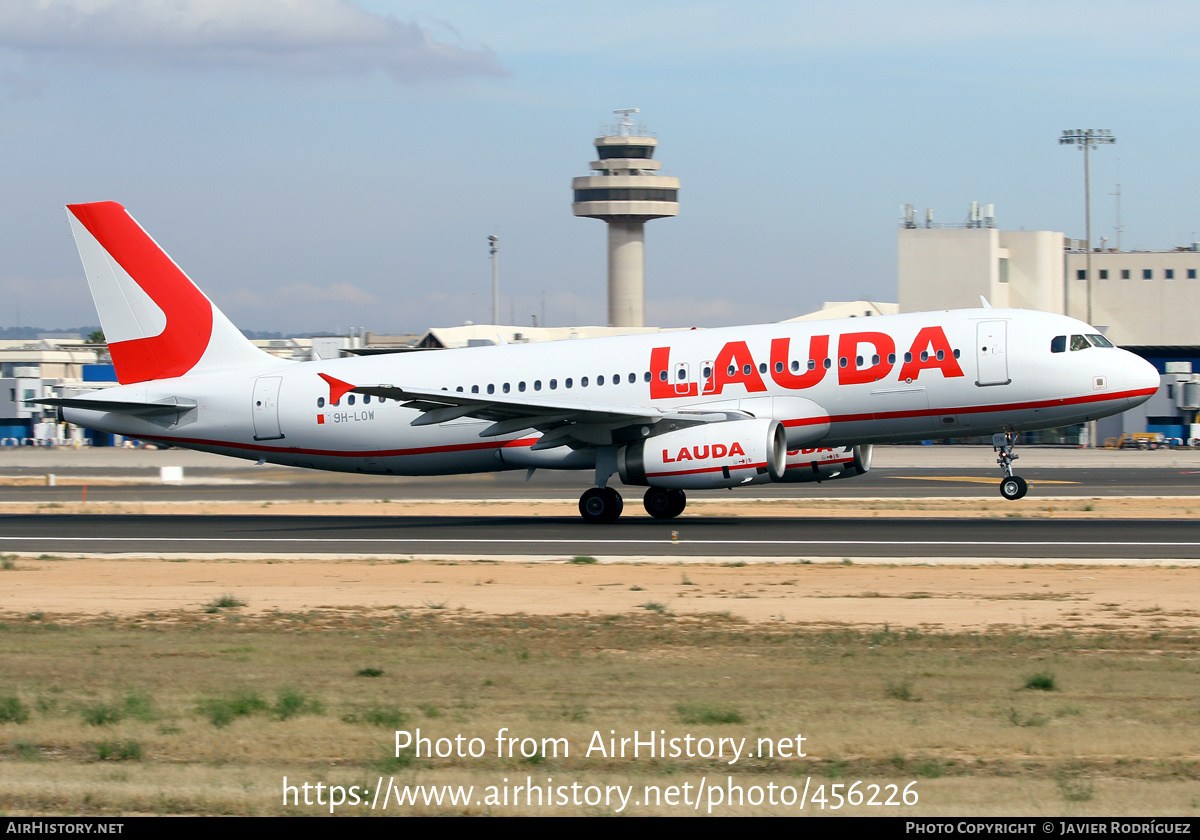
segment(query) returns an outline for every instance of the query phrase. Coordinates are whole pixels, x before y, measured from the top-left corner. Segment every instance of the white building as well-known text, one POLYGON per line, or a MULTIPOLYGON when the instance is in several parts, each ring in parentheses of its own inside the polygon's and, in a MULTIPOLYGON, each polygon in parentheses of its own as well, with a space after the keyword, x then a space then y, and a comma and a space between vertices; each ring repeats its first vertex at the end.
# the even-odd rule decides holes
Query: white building
MULTIPOLYGON (((898 233, 898 299, 900 312, 978 307, 982 295, 994 306, 1032 309, 1065 314, 1087 321, 1088 304, 1087 255, 1083 242, 1052 231, 1004 231, 985 226, 915 226, 908 220, 898 233)), ((1096 250, 1092 252, 1091 321, 1120 346, 1200 346, 1200 245, 1168 251, 1136 251, 1096 250)))

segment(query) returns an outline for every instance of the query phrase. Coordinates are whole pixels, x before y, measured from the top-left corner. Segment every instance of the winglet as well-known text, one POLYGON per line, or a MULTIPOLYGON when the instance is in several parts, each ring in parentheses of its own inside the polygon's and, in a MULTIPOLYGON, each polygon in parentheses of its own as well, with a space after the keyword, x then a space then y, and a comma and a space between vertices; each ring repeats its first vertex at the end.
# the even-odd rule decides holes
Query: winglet
POLYGON ((354 389, 356 386, 343 381, 324 373, 317 374, 328 383, 330 387, 330 402, 335 403, 340 400, 342 396, 354 389))
POLYGON ((980 300, 983 308, 987 309, 991 309, 992 307, 991 305, 983 295, 980 295, 980 300))

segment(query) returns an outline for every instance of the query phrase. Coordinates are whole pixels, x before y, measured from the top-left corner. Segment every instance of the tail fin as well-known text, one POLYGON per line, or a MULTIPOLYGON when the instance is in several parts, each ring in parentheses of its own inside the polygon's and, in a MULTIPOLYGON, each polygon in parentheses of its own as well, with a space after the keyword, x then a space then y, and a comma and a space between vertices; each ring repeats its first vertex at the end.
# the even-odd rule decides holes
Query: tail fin
POLYGON ((182 376, 189 373, 234 368, 278 361, 249 342, 122 207, 114 202, 68 205, 69 219, 119 381, 124 384, 182 376))

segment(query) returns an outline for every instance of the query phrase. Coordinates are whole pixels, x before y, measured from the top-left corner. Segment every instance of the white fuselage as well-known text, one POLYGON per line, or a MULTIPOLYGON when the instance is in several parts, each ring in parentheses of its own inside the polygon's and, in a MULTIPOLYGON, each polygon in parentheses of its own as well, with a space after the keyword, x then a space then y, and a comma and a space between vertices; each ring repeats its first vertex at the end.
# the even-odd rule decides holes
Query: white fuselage
POLYGON ((340 471, 406 475, 467 473, 531 467, 578 469, 595 465, 595 449, 562 447, 531 451, 540 434, 530 430, 491 438, 479 436, 490 422, 464 417, 440 424, 412 426, 421 413, 395 400, 350 393, 330 405, 330 386, 320 373, 357 386, 391 385, 475 395, 577 402, 589 406, 651 406, 658 409, 726 408, 783 422, 789 448, 906 441, 1048 428, 1082 422, 1123 411, 1149 398, 1160 382, 1152 366, 1126 350, 1095 346, 1052 353, 1054 337, 1095 334, 1094 328, 1064 316, 1021 310, 977 309, 827 321, 797 322, 607 338, 404 353, 298 363, 282 361, 121 386, 96 394, 95 399, 152 402, 174 399, 191 406, 172 415, 148 417, 64 407, 65 420, 104 431, 271 463, 340 471))

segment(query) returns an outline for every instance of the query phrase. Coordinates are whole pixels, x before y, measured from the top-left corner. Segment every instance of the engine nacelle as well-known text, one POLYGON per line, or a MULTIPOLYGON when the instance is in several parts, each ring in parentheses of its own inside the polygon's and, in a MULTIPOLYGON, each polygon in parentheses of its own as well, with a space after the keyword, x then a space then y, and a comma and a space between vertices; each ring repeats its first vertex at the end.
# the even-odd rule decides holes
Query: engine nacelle
POLYGON ((865 474, 870 469, 872 457, 872 444, 849 447, 807 449, 792 450, 787 453, 785 474, 782 481, 787 482, 800 482, 823 481, 855 477, 865 474))
POLYGON ((620 478, 625 484, 684 489, 722 488, 779 481, 784 476, 787 454, 786 433, 780 421, 765 418, 706 423, 663 434, 625 446, 617 452, 620 478))

